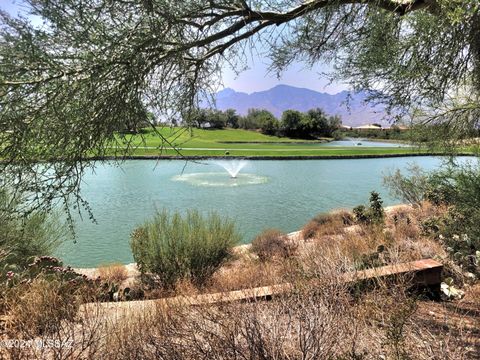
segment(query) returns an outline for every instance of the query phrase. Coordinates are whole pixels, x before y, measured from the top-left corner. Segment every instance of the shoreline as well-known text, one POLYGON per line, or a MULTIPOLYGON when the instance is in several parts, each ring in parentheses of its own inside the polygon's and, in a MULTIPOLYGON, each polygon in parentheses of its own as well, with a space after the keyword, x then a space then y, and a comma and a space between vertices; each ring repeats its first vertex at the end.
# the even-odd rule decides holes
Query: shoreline
MULTIPOLYGON (((231 159, 254 160, 335 160, 388 158, 411 157, 434 156, 441 156, 446 157, 451 155, 439 152, 420 153, 416 152, 414 153, 382 154, 368 154, 346 155, 293 155, 289 156, 281 155, 277 156, 273 155, 244 156, 230 155, 187 155, 183 156, 175 155, 146 155, 112 156, 91 157, 83 159, 86 161, 101 161, 146 160, 201 160, 218 159, 227 160, 231 159)), ((453 155, 454 157, 465 156, 475 157, 475 154, 467 152, 463 152, 453 155)))
MULTIPOLYGON (((98 269, 103 266, 98 266, 96 267, 88 267, 84 268, 78 267, 72 267, 74 271, 91 278, 96 278, 98 275, 98 269)), ((236 254, 243 254, 249 251, 251 247, 251 243, 245 243, 233 247, 233 252, 236 254)), ((139 271, 138 270, 135 262, 131 263, 123 264, 129 275, 131 277, 139 275, 139 271)), ((305 241, 301 236, 302 229, 300 229, 286 234, 290 240, 298 242, 305 241)), ((396 210, 401 209, 407 207, 411 209, 412 205, 406 204, 399 204, 395 205, 387 206, 383 208, 386 214, 396 210)), ((328 214, 334 213, 340 209, 334 209, 326 213, 330 213, 328 214)), ((110 265, 107 262, 105 265, 106 266, 110 265)), ((350 208, 348 211, 352 211, 350 208)), ((115 262, 109 263, 114 264, 115 262)))

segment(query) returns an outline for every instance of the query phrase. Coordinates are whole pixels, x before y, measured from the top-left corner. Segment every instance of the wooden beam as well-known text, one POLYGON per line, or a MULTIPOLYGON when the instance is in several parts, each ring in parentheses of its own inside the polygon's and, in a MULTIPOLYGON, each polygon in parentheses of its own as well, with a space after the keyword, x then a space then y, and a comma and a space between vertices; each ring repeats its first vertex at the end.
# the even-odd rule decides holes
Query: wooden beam
MULTIPOLYGON (((145 310, 149 308, 155 308, 183 306, 203 306, 223 303, 236 302, 246 302, 266 300, 289 293, 294 289, 294 285, 290 283, 285 283, 271 286, 259 287, 234 291, 198 295, 194 296, 180 296, 161 299, 118 302, 97 303, 85 304, 85 306, 101 306, 107 309, 133 311, 145 310)), ((346 273, 340 277, 340 281, 347 284, 358 284, 365 281, 370 282, 380 279, 387 280, 405 276, 413 288, 427 289, 439 295, 443 265, 432 259, 426 259, 405 263, 403 263, 358 271, 346 273)), ((310 282, 314 285, 315 281, 310 282)))

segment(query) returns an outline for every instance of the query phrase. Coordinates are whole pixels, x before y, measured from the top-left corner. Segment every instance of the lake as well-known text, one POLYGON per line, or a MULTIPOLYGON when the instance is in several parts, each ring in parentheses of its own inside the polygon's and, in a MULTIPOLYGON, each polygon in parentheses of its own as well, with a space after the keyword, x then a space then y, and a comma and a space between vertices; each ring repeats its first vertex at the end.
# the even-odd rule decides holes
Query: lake
POLYGON ((203 212, 215 210, 236 220, 245 242, 250 242, 255 235, 267 228, 277 228, 288 233, 297 230, 317 213, 339 208, 351 208, 359 204, 367 203, 370 191, 374 190, 380 193, 386 206, 398 203, 382 185, 382 176, 398 168, 404 169, 411 163, 416 163, 428 170, 442 167, 441 158, 424 156, 392 158, 329 160, 284 160, 248 161, 237 179, 231 179, 225 170, 213 161, 189 162, 177 160, 127 160, 119 167, 111 163, 99 163, 95 170, 85 175, 82 187, 82 195, 90 204, 97 222, 93 224, 86 215, 83 221, 78 218, 76 243, 69 239, 62 245, 57 254, 67 264, 78 267, 93 267, 103 263, 119 262, 128 263, 133 261, 129 245, 129 236, 133 229, 151 217, 157 209, 182 210, 195 207, 203 212))

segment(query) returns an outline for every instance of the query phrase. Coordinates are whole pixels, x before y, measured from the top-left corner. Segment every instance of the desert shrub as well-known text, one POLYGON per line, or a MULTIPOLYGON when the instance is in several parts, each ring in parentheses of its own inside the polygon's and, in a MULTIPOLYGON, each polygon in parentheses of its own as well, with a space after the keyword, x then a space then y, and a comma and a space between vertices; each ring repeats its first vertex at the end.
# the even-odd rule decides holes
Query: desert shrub
POLYGON ((320 224, 317 222, 313 220, 312 220, 303 226, 302 231, 302 238, 306 240, 311 239, 315 237, 320 228, 320 224))
POLYGON ((85 275, 78 273, 72 268, 68 266, 65 267, 60 260, 54 257, 46 256, 37 257, 28 265, 26 270, 19 272, 8 271, 5 276, 4 280, 0 281, 0 313, 3 314, 11 310, 12 302, 17 302, 16 297, 21 296, 25 298, 30 290, 29 284, 34 283, 41 283, 52 282, 52 286, 61 288, 61 293, 67 297, 73 294, 81 294, 91 300, 111 300, 111 296, 105 292, 100 281, 87 278, 85 275))
POLYGON ((385 257, 384 259, 385 251, 385 246, 379 245, 375 252, 367 253, 360 254, 359 256, 354 259, 355 263, 355 269, 360 270, 371 268, 378 267, 385 265, 385 257))
POLYGON ((133 231, 131 238, 131 245, 133 256, 142 274, 149 273, 156 275, 164 287, 171 287, 180 279, 187 278, 197 285, 203 285, 210 277, 231 255, 231 250, 241 239, 233 221, 213 213, 206 217, 202 216, 198 211, 191 210, 183 216, 177 212, 171 213, 165 211, 157 212, 151 220, 133 231))
POLYGON ((65 281, 58 277, 46 276, 42 274, 28 281, 24 281, 8 289, 5 294, 4 312, 10 320, 11 331, 29 332, 33 335, 56 332, 62 327, 62 320, 74 321, 81 303, 88 300, 92 300, 94 296, 88 299, 87 298, 94 293, 88 289, 87 284, 80 285, 71 281, 65 281))
POLYGON ((20 211, 25 205, 24 201, 20 196, 14 197, 4 189, 0 189, 0 251, 3 255, 0 260, 0 274, 4 274, 9 271, 19 272, 23 271, 32 262, 34 257, 39 256, 50 255, 59 244, 64 233, 64 229, 54 217, 40 211, 34 211, 24 216, 19 215, 20 211))
POLYGON ((311 220, 319 225, 323 225, 332 221, 334 217, 333 213, 320 213, 311 219, 311 220))
POLYGON ((409 176, 404 176, 399 169, 392 174, 384 177, 384 183, 390 190, 393 196, 413 205, 420 206, 425 199, 427 194, 430 190, 429 179, 428 174, 417 165, 411 164, 408 168, 409 176))
MULTIPOLYGON (((426 175, 422 175, 422 183, 425 182, 424 198, 438 207, 443 207, 449 209, 445 214, 425 220, 422 224, 423 233, 442 240, 441 242, 452 256, 453 260, 464 269, 473 272, 480 273, 480 269, 477 259, 477 254, 480 250, 480 209, 478 205, 480 201, 480 168, 478 164, 469 163, 462 165, 451 165, 442 170, 432 172, 426 175)), ((414 174, 409 177, 399 177, 399 183, 414 183, 418 181, 413 178, 420 176, 414 174)))
POLYGON ((342 232, 344 227, 354 224, 354 218, 352 214, 347 211, 341 210, 330 213, 319 213, 308 222, 302 229, 302 235, 304 239, 310 239, 316 236, 328 235, 332 235, 337 234, 342 232))
POLYGON ((103 265, 98 268, 98 276, 103 280, 109 281, 115 283, 121 283, 128 278, 128 272, 124 264, 118 263, 114 263, 112 264, 107 264, 103 265))
POLYGON ((25 327, 31 329, 34 334, 40 334, 52 332, 56 327, 60 326, 61 320, 73 320, 78 309, 78 304, 74 299, 72 292, 66 290, 64 282, 39 277, 28 283, 23 283, 15 287, 8 296, 8 301, 10 305, 6 312, 11 319, 14 328, 20 328, 25 327))
POLYGON ((383 208, 383 202, 377 192, 373 191, 370 194, 369 204, 368 208, 363 205, 360 205, 354 208, 353 211, 356 221, 360 223, 369 224, 384 224, 385 214, 383 208))
POLYGON ((355 207, 354 206, 353 211, 354 215, 357 222, 362 223, 367 223, 368 221, 367 208, 363 205, 359 205, 355 207))
POLYGON ((276 229, 269 229, 265 230, 257 236, 255 238, 252 242, 252 251, 257 254, 261 261, 266 261, 276 257, 288 258, 294 254, 297 248, 297 247, 294 243, 290 241, 286 235, 280 231, 276 229))
POLYGON ((395 228, 395 233, 397 237, 399 237, 411 239, 416 239, 419 237, 420 233, 419 228, 413 224, 412 223, 402 222, 398 222, 395 228))
POLYGON ((355 220, 354 217, 351 212, 344 210, 340 210, 333 213, 333 214, 342 221, 343 225, 348 226, 349 226, 353 225, 355 220))
POLYGON ((370 218, 373 223, 382 223, 384 220, 384 216, 385 216, 383 208, 383 202, 380 197, 381 196, 377 193, 378 192, 372 191, 370 195, 370 200, 369 198, 370 205, 369 212, 370 218))
POLYGON ((422 234, 426 236, 433 236, 435 237, 439 235, 439 231, 443 226, 443 219, 440 217, 436 216, 432 216, 427 218, 421 222, 420 226, 422 231, 422 234))

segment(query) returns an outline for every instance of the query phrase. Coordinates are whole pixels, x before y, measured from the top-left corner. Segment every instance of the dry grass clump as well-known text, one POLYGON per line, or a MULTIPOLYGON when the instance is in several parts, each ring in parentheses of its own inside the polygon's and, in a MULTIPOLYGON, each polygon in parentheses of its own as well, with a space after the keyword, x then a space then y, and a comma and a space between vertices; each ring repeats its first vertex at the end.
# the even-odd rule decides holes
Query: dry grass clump
POLYGON ((292 266, 290 262, 283 263, 261 262, 253 262, 251 261, 240 264, 234 268, 230 268, 217 272, 212 278, 208 286, 208 291, 211 292, 230 291, 256 287, 265 286, 283 283, 292 266))
POLYGON ((97 351, 101 344, 102 333, 100 329, 103 322, 99 312, 99 307, 93 307, 88 311, 79 312, 82 303, 95 300, 96 296, 95 289, 41 276, 15 285, 4 292, 2 301, 5 302, 5 316, 7 320, 0 332, 0 337, 5 341, 4 345, 0 350, 0 359, 57 359, 62 360, 94 358, 97 351))
POLYGON ((339 234, 343 232, 344 227, 349 226, 354 224, 354 220, 353 216, 350 212, 343 210, 339 210, 331 213, 322 213, 318 214, 307 223, 302 229, 302 236, 304 240, 315 238, 322 237, 320 236, 339 234))
POLYGON ((287 235, 276 229, 266 229, 252 241, 251 251, 259 256, 257 257, 263 262, 279 257, 285 259, 294 255, 298 247, 296 243, 289 239, 287 235))
POLYGON ((47 279, 40 277, 19 285, 13 288, 8 290, 4 297, 6 314, 9 319, 9 326, 12 331, 20 329, 27 329, 33 334, 53 333, 63 320, 73 321, 79 308, 79 300, 78 295, 69 288, 69 285, 56 280, 47 279))
POLYGON ((325 237, 320 240, 313 242, 302 255, 300 262, 311 261, 311 257, 325 261, 326 258, 335 263, 344 263, 344 271, 350 271, 362 266, 358 266, 354 265, 364 263, 365 256, 376 252, 379 247, 385 244, 385 240, 384 235, 381 231, 362 227, 359 232, 346 232, 340 236, 331 236, 325 237))
POLYGON ((350 269, 360 269, 416 260, 427 258, 438 257, 442 258, 446 256, 445 251, 439 243, 433 239, 422 235, 419 224, 412 215, 397 218, 395 225, 390 214, 386 218, 386 227, 364 225, 355 227, 355 231, 345 231, 336 235, 327 235, 310 244, 307 251, 307 258, 310 252, 321 252, 333 259, 342 259, 350 264, 350 269))
POLYGON ((102 265, 97 269, 98 275, 101 279, 113 283, 120 284, 128 278, 128 273, 127 269, 124 264, 118 263, 108 264, 102 265))
POLYGON ((308 240, 316 237, 316 236, 320 229, 320 225, 315 221, 311 219, 308 223, 303 226, 301 234, 303 239, 308 240))

